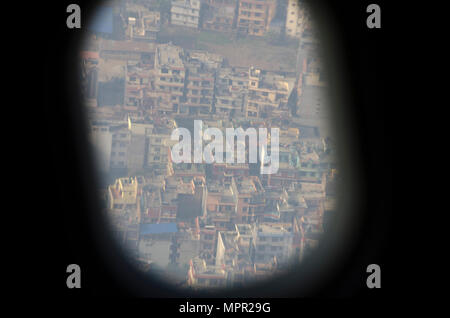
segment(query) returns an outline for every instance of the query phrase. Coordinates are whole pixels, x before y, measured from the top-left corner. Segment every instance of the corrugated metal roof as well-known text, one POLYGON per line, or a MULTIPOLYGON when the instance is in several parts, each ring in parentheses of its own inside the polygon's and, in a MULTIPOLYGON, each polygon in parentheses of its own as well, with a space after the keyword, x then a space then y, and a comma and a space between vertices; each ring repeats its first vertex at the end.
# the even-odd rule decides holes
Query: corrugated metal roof
POLYGON ((156 224, 153 223, 149 224, 141 224, 140 227, 140 235, 156 234, 169 233, 174 233, 178 231, 177 224, 175 223, 160 223, 156 224))

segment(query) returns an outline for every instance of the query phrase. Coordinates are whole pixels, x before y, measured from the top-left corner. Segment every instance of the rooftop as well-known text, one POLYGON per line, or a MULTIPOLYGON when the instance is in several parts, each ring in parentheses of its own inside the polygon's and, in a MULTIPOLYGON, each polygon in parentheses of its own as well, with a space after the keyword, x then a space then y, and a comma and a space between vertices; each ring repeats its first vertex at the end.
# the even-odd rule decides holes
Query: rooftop
POLYGON ((179 67, 183 68, 184 66, 182 58, 184 52, 182 48, 169 43, 165 44, 161 44, 157 45, 156 53, 156 57, 157 61, 160 66, 173 67, 179 67))

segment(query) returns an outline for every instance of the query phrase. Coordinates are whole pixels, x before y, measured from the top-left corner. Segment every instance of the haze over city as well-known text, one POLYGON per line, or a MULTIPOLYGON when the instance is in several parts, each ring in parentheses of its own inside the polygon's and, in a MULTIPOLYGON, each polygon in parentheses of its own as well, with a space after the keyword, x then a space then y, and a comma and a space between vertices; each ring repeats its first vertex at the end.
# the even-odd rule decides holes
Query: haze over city
POLYGON ((89 35, 81 51, 83 93, 88 115, 92 145, 96 152, 97 166, 102 176, 100 194, 109 226, 132 260, 145 272, 157 274, 180 287, 193 288, 219 288, 241 286, 273 276, 300 262, 320 247, 320 239, 336 206, 336 184, 340 180, 335 155, 335 143, 329 121, 331 104, 328 95, 327 71, 324 67, 320 46, 320 35, 315 31, 313 18, 302 0, 124 0, 107 2, 91 22, 89 35), (172 138, 173 133, 181 128, 190 133, 189 158, 194 158, 197 141, 204 148, 213 141, 224 145, 211 151, 211 159, 223 148, 223 159, 231 152, 235 161, 222 160, 190 161, 174 160, 173 147, 182 141, 172 138), (252 133, 231 143, 227 139, 227 129, 253 133, 258 147, 251 148, 252 133), (261 155, 277 159, 277 169, 265 174, 268 161, 261 161, 261 155), (201 138, 194 139, 196 125, 201 120, 201 138), (208 130, 219 132, 209 139, 208 130), (257 156, 253 158, 252 149, 258 149, 257 156))

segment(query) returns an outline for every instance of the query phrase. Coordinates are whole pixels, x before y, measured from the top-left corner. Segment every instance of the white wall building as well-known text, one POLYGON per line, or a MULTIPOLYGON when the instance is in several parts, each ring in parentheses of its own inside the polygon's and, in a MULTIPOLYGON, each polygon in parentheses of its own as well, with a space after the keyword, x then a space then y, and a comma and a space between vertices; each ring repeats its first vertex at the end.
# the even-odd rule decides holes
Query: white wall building
POLYGON ((286 17, 286 35, 297 38, 300 38, 302 34, 306 24, 308 20, 305 14, 305 9, 299 4, 299 0, 288 0, 287 12, 286 17))
POLYGON ((292 256, 293 233, 289 232, 282 224, 263 223, 258 226, 257 231, 255 248, 256 246, 255 259, 255 263, 269 263, 275 256, 278 261, 285 262, 292 256))
POLYGON ((175 25, 186 26, 194 28, 198 28, 199 22, 200 13, 200 9, 201 5, 199 0, 173 0, 171 7, 171 24, 175 25))

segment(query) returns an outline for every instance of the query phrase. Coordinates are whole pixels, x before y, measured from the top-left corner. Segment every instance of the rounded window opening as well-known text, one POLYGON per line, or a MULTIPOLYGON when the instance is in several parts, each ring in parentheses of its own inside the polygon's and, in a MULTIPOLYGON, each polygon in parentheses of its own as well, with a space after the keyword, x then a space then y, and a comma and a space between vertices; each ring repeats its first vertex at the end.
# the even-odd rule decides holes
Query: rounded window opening
POLYGON ((320 248, 321 239, 336 209, 337 187, 340 177, 336 154, 336 140, 330 120, 333 106, 329 96, 328 72, 324 66, 320 38, 305 2, 294 0, 168 0, 126 1, 103 2, 91 19, 89 35, 81 48, 83 93, 90 124, 90 138, 96 153, 96 165, 101 175, 101 199, 104 204, 107 224, 130 260, 146 273, 178 287, 190 290, 208 290, 247 286, 294 270, 320 248))

